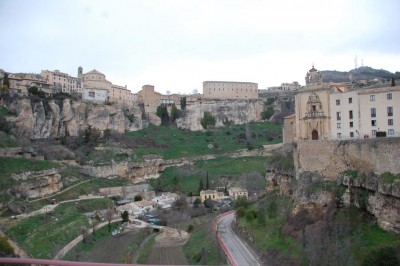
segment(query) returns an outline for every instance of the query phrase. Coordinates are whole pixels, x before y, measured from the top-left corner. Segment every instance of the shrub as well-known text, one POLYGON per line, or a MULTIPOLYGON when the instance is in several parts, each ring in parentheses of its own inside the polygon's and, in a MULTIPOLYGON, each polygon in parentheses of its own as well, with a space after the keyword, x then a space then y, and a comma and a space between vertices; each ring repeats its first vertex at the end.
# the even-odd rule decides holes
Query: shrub
POLYGON ((395 175, 395 174, 388 172, 386 172, 380 175, 380 176, 385 183, 393 183, 396 179, 400 179, 400 174, 395 175))
POLYGON ((5 236, 0 236, 0 257, 11 256, 9 255, 14 255, 14 250, 10 245, 8 242, 8 238, 5 236))
POLYGON ((262 118, 263 120, 267 120, 271 118, 274 113, 274 111, 273 107, 269 106, 262 112, 262 118))
POLYGON ((249 200, 245 197, 238 197, 234 203, 234 209, 236 209, 236 210, 240 208, 240 207, 247 208, 250 204, 249 200))
POLYGON ((358 171, 354 170, 347 170, 343 173, 347 176, 349 176, 353 179, 356 179, 358 176, 358 171))
POLYGON ((187 232, 189 232, 189 233, 193 231, 194 227, 192 224, 189 224, 187 228, 187 232))
POLYGON ((373 250, 370 252, 368 254, 364 259, 362 263, 363 266, 380 266, 380 265, 384 266, 399 265, 400 263, 399 259, 396 256, 396 251, 394 247, 388 246, 386 246, 381 248, 373 250))
POLYGON ((139 201, 143 200, 142 199, 142 196, 140 195, 135 195, 134 200, 134 202, 139 201))
POLYGON ((210 127, 211 126, 215 126, 216 122, 215 118, 211 113, 206 111, 205 113, 204 111, 204 115, 202 119, 201 120, 201 124, 204 129, 206 129, 210 127))

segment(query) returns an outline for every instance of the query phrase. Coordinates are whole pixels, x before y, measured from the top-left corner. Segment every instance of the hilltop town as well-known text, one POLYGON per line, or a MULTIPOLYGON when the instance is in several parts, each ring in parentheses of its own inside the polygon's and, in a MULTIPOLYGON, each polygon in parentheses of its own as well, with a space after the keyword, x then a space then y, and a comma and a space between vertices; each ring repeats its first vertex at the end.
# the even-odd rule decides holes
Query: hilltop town
POLYGON ((320 71, 313 66, 305 74, 305 87, 295 81, 261 90, 256 82, 203 81, 203 92, 189 95, 158 93, 153 85, 144 85, 139 92, 133 93, 125 86, 116 85, 106 79, 106 75, 95 69, 86 73, 79 66, 77 78, 58 71, 45 70, 38 74, 0 72, 1 89, 0 108, 0 179, 1 189, 0 206, 2 230, 8 238, 0 237, 0 243, 11 243, 14 249, 5 255, 42 259, 161 264, 234 264, 237 258, 225 246, 233 236, 225 236, 228 227, 253 249, 252 264, 298 265, 302 260, 312 264, 330 265, 329 254, 338 254, 337 258, 345 265, 361 264, 373 259, 399 261, 400 205, 400 167, 398 163, 400 127, 398 117, 400 90, 398 73, 393 74, 364 67, 346 74, 320 71))

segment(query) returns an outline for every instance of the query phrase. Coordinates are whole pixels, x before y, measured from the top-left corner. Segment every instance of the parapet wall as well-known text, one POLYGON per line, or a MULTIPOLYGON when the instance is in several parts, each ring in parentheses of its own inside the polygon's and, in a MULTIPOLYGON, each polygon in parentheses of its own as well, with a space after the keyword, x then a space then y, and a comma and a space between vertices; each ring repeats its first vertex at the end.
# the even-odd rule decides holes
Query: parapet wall
POLYGON ((294 158, 296 171, 297 175, 303 172, 318 172, 325 178, 334 180, 344 171, 350 169, 354 169, 360 172, 372 172, 379 174, 386 172, 396 173, 400 173, 400 138, 378 138, 374 139, 341 140, 301 141, 298 142, 294 151, 294 158))

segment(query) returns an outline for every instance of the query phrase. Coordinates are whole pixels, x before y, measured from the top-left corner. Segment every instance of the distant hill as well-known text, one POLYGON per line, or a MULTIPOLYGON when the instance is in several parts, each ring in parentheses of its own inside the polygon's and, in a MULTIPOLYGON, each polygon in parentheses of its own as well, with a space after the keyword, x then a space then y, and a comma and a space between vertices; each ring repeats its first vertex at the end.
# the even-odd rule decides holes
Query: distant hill
POLYGON ((382 69, 374 69, 370 67, 364 66, 359 68, 348 71, 349 72, 333 71, 328 70, 326 71, 320 71, 322 76, 323 82, 347 82, 363 80, 372 80, 376 78, 385 80, 393 78, 400 79, 400 72, 392 73, 386 70, 382 69))

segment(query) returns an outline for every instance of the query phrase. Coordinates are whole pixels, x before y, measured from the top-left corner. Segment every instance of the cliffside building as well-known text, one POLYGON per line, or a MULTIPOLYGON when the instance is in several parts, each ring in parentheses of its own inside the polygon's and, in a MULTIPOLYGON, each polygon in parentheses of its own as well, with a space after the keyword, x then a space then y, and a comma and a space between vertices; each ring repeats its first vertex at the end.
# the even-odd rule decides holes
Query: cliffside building
POLYGON ((82 68, 80 67, 78 71, 78 75, 82 76, 83 83, 82 88, 92 90, 96 89, 98 90, 102 89, 108 91, 107 96, 107 101, 127 108, 132 107, 135 98, 132 92, 128 90, 126 86, 120 86, 112 84, 111 82, 107 80, 105 75, 95 69, 82 75, 82 68))
POLYGON ((9 74, 8 78, 10 83, 10 87, 9 89, 14 93, 16 93, 22 95, 28 95, 28 89, 31 87, 35 86, 40 90, 44 91, 47 95, 52 93, 50 85, 47 82, 42 76, 38 74, 28 73, 9 73, 9 74))
POLYGON ((250 82, 239 82, 217 81, 203 81, 203 97, 206 99, 258 99, 258 84, 250 82))
POLYGON ((73 93, 82 94, 82 79, 78 77, 73 77, 66 73, 61 72, 58 70, 51 71, 49 70, 42 70, 41 75, 52 88, 53 88, 54 92, 63 92, 72 94, 73 93))
POLYGON ((400 95, 400 86, 367 88, 361 88, 350 90, 343 84, 329 84, 321 82, 321 76, 317 70, 313 67, 306 75, 306 87, 300 89, 295 96, 295 114, 285 117, 284 122, 284 143, 288 143, 299 140, 340 139, 363 138, 375 137, 379 131, 385 132, 387 137, 400 136, 400 95))

